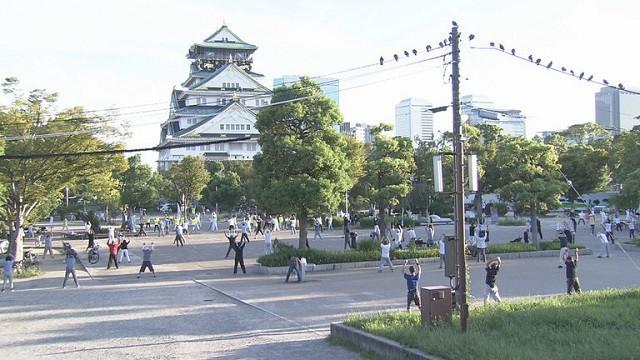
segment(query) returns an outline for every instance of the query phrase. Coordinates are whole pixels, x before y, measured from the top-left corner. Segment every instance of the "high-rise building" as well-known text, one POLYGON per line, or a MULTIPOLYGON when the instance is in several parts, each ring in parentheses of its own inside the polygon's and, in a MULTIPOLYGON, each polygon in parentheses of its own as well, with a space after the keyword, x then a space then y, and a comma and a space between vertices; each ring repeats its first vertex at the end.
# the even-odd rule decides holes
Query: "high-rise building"
POLYGON ((371 131, 373 127, 367 124, 360 123, 356 123, 352 126, 350 122, 343 122, 339 127, 339 131, 362 142, 366 143, 370 143, 373 139, 371 131))
MULTIPOLYGON (((324 95, 333 100, 339 108, 339 79, 334 78, 316 77, 310 79, 317 83, 322 91, 323 91, 324 95)), ((294 83, 300 80, 300 75, 284 75, 274 79, 273 82, 273 88, 284 86, 290 86, 294 83)))
POLYGON ((466 95, 462 97, 462 113, 468 115, 470 125, 485 124, 495 125, 501 128, 505 134, 517 137, 517 136, 526 137, 526 117, 521 110, 509 109, 501 109, 495 108, 493 102, 487 98, 481 95, 466 95))
POLYGON ((258 48, 254 45, 245 42, 224 25, 201 43, 192 44, 186 57, 191 60, 189 75, 186 81, 179 87, 174 88, 171 94, 169 118, 161 125, 160 146, 179 144, 187 147, 166 149, 159 151, 158 168, 167 170, 172 164, 180 162, 183 157, 189 155, 202 155, 207 160, 250 160, 260 150, 257 140, 259 133, 255 127, 256 115, 260 108, 271 103, 272 91, 258 82, 262 75, 252 71, 253 62, 252 55, 258 48), (244 141, 206 145, 187 145, 194 143, 244 137, 251 137, 244 141))
POLYGON ((417 98, 409 98, 401 101, 395 106, 395 132, 396 136, 409 137, 416 146, 419 141, 434 141, 433 118, 433 114, 431 111, 432 105, 428 100, 417 98))
POLYGON ((614 134, 618 134, 623 131, 629 131, 635 126, 640 124, 640 119, 637 118, 640 116, 640 96, 635 95, 621 90, 609 87, 603 87, 599 92, 595 94, 595 101, 596 123, 602 126, 614 134))

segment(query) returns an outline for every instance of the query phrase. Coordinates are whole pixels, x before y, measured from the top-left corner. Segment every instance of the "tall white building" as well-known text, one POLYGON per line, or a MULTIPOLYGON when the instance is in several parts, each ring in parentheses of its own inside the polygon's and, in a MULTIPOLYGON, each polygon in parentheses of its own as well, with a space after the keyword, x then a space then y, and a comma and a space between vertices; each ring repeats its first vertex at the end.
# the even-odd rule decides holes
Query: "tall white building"
POLYGON ((511 109, 500 109, 496 108, 491 100, 481 95, 466 95, 462 97, 462 113, 469 116, 469 121, 470 125, 485 124, 495 125, 499 127, 508 135, 518 137, 526 137, 526 117, 521 110, 511 109))
POLYGON ((181 161, 185 155, 203 155, 206 161, 219 160, 250 160, 260 150, 257 140, 259 134, 255 126, 257 112, 261 106, 267 105, 271 102, 272 91, 258 82, 262 75, 252 71, 252 54, 257 50, 257 46, 244 42, 225 25, 200 43, 193 44, 188 51, 187 58, 192 60, 187 80, 172 90, 171 97, 169 118, 161 125, 160 146, 179 144, 187 146, 159 151, 158 168, 166 170, 173 164, 181 161), (251 137, 244 141, 217 144, 188 146, 191 143, 246 137, 251 137))
POLYGON ((425 141, 434 141, 433 118, 433 113, 431 112, 432 104, 428 100, 417 98, 410 98, 400 101, 395 108, 395 132, 396 136, 407 137, 411 139, 416 145, 418 140, 425 141))
POLYGON ((370 143, 374 140, 371 132, 372 126, 362 123, 356 123, 352 125, 350 122, 343 122, 339 127, 339 132, 346 134, 349 136, 354 138, 359 141, 366 143, 370 143))
POLYGON ((636 118, 640 115, 640 96, 616 89, 608 87, 603 87, 595 96, 596 123, 602 126, 614 134, 618 134, 623 131, 630 131, 635 125, 640 125, 640 120, 636 118))

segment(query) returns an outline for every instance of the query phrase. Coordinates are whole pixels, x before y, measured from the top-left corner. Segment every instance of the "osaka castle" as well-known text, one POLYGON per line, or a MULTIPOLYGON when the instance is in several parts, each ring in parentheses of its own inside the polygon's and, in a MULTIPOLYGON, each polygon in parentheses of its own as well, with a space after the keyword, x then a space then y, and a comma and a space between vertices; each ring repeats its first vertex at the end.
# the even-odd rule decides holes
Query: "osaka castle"
POLYGON ((194 155, 203 155, 206 161, 223 160, 250 160, 260 149, 257 140, 259 134, 255 127, 256 115, 260 107, 270 104, 272 91, 257 81, 264 76, 253 71, 253 61, 252 56, 257 47, 244 41, 230 30, 227 26, 223 25, 220 29, 199 43, 192 44, 186 57, 191 60, 188 78, 171 92, 170 109, 168 119, 161 124, 160 146, 182 144, 187 147, 172 148, 159 151, 158 168, 165 171, 177 163, 185 156, 194 155), (251 138, 237 142, 203 145, 187 145, 202 142, 236 138, 243 138, 248 136, 251 138))

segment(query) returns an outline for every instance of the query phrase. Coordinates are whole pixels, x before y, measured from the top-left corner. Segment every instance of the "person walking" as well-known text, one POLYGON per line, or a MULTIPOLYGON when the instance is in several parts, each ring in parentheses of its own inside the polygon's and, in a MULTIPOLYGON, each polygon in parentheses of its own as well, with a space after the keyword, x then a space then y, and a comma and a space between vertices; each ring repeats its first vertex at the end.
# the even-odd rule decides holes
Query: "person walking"
POLYGON ((143 261, 141 267, 137 276, 137 278, 140 278, 141 274, 148 268, 151 272, 155 279, 156 275, 151 260, 151 256, 154 250, 154 244, 152 241, 150 245, 145 244, 144 242, 142 248, 143 257, 143 261))
POLYGON ((302 266, 301 261, 298 257, 294 256, 290 257, 290 262, 287 274, 286 276, 285 283, 288 283, 291 274, 295 271, 297 277, 297 281, 300 282, 302 281, 301 272, 300 273, 301 269, 302 266))
POLYGON ((496 277, 500 268, 501 262, 500 256, 495 259, 490 261, 485 268, 486 273, 485 286, 484 304, 486 305, 490 297, 497 303, 501 303, 498 286, 496 284, 496 277))
POLYGON ((272 236, 270 228, 267 227, 265 230, 264 239, 264 245, 265 255, 269 255, 273 253, 272 244, 272 236))
POLYGON ((486 250, 487 246, 486 242, 488 233, 488 231, 482 228, 478 231, 478 234, 476 242, 477 250, 478 250, 477 257, 477 262, 481 261, 480 260, 481 255, 483 259, 483 262, 486 262, 486 250))
POLYGON ((131 260, 129 256, 128 247, 131 241, 129 240, 125 237, 121 235, 122 237, 122 241, 121 239, 120 244, 119 248, 120 248, 119 262, 122 263, 123 258, 127 258, 128 263, 131 263, 131 260))
POLYGON ((328 231, 333 231, 333 227, 332 225, 333 221, 333 217, 330 213, 327 217, 327 227, 328 231))
POLYGON ((234 242, 233 244, 233 248, 235 252, 234 265, 234 274, 237 274, 237 268, 239 264, 241 268, 244 275, 245 273, 246 275, 246 269, 244 264, 243 251, 246 244, 246 242, 242 240, 239 242, 234 242))
POLYGON ((380 245, 381 249, 381 259, 378 272, 382 272, 385 264, 389 266, 390 269, 393 273, 394 269, 394 268, 390 258, 390 251, 391 245, 387 239, 384 239, 380 245))
POLYGON ((112 241, 107 243, 109 250, 109 258, 107 268, 107 270, 111 268, 112 260, 117 270, 119 267, 117 259, 118 250, 121 243, 119 238, 118 241, 112 241))
POLYGON ((536 220, 537 231, 541 241, 542 240, 543 240, 542 230, 541 223, 540 219, 538 217, 536 220))
POLYGON ((597 233, 597 237, 600 241, 601 245, 601 249, 600 254, 596 257, 599 258, 603 258, 605 255, 608 259, 610 257, 609 248, 609 241, 606 235, 601 232, 597 233))
MULTIPOLYGON (((77 289, 80 287, 75 270, 75 262, 79 263, 83 268, 84 266, 78 256, 77 252, 68 245, 64 247, 66 252, 65 269, 65 276, 63 281, 62 288, 64 289, 69 276, 71 274, 77 289)), ((85 270, 86 272, 86 267, 85 270)))
POLYGON ((578 249, 575 249, 575 259, 569 253, 565 254, 565 263, 567 283, 567 294, 570 295, 575 291, 577 293, 581 293, 580 283, 577 274, 577 269, 576 271, 578 260, 579 260, 578 249))
POLYGON ((294 235, 297 233, 296 228, 297 221, 295 216, 296 215, 292 214, 289 220, 290 224, 290 230, 292 235, 294 235))
POLYGON ((322 222, 321 217, 317 217, 314 221, 314 236, 313 240, 315 241, 319 236, 320 240, 323 240, 323 237, 321 233, 322 231, 322 222))
POLYGON ((350 223, 349 219, 347 215, 345 215, 343 219, 343 223, 344 241, 344 249, 345 251, 347 247, 351 247, 350 238, 350 223))
POLYGON ((5 259, 3 266, 3 284, 1 292, 4 292, 8 282, 10 292, 14 292, 13 270, 14 260, 13 256, 10 254, 8 254, 5 259))
POLYGON ((43 261, 45 258, 47 253, 49 253, 52 259, 53 258, 54 258, 52 250, 53 244, 53 237, 51 232, 47 232, 45 236, 44 245, 43 261))
POLYGON ((418 283, 420 279, 421 273, 421 269, 420 265, 415 258, 415 265, 417 268, 417 272, 413 265, 408 267, 409 273, 405 272, 408 264, 408 260, 405 260, 403 267, 403 276, 406 281, 407 285, 407 297, 406 301, 407 305, 407 312, 410 312, 410 308, 411 302, 414 302, 418 309, 421 307, 419 294, 418 291, 418 283))

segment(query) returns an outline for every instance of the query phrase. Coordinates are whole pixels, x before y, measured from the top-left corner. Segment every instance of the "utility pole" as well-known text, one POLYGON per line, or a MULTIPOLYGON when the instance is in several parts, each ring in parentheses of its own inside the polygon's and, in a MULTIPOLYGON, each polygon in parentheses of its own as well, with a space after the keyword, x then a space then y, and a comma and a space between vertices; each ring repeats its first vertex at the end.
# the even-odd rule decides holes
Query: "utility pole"
POLYGON ((463 140, 460 110, 459 87, 459 65, 460 61, 459 44, 459 36, 457 24, 454 22, 451 32, 450 42, 452 49, 452 77, 451 81, 452 87, 453 131, 454 161, 454 183, 455 189, 454 194, 455 236, 457 243, 457 285, 456 290, 457 302, 460 308, 460 320, 462 332, 466 332, 468 315, 468 306, 466 296, 466 278, 465 239, 464 196, 464 189, 463 140))

